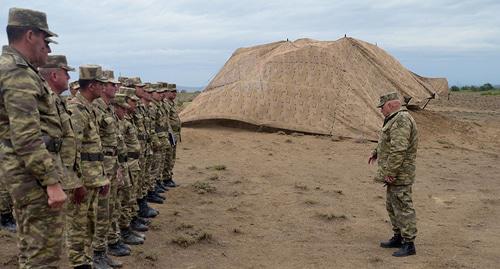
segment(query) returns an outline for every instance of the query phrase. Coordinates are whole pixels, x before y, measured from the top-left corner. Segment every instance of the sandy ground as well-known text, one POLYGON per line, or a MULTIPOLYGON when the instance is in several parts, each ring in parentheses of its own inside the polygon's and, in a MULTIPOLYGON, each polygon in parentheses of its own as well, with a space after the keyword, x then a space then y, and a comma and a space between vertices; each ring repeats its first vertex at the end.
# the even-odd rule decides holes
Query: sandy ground
MULTIPOLYGON (((500 97, 471 94, 452 94, 450 101, 442 100, 430 104, 426 110, 413 113, 420 128, 420 142, 414 198, 418 221, 417 255, 406 258, 391 257, 392 250, 379 248, 379 242, 392 236, 385 207, 385 188, 372 181, 376 167, 367 165, 367 158, 375 143, 350 140, 334 141, 328 137, 260 133, 227 127, 209 126, 183 129, 183 142, 179 145, 175 176, 181 186, 168 192, 168 203, 157 206, 161 213, 153 222, 145 244, 134 248, 132 256, 119 259, 126 263, 126 268, 497 268, 500 261, 500 185, 499 181, 500 139, 500 97)), ((15 268, 15 236, 0 230, 0 268, 15 268)))

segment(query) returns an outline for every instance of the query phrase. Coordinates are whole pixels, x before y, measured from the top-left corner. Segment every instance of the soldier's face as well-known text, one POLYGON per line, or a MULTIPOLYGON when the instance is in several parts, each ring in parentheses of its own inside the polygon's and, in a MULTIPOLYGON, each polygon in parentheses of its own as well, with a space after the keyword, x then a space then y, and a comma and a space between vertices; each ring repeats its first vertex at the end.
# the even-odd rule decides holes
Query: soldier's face
POLYGON ((137 103, 136 101, 131 99, 127 99, 127 102, 130 107, 129 112, 131 113, 135 112, 137 103))
POLYGON ((54 81, 56 86, 60 89, 63 90, 67 90, 69 86, 70 75, 69 74, 67 70, 63 69, 58 69, 58 70, 56 73, 55 81, 54 81))
POLYGON ((45 32, 39 31, 28 31, 28 39, 30 42, 32 50, 33 58, 31 61, 34 66, 41 66, 45 64, 48 58, 48 55, 51 51, 49 44, 49 42, 45 39, 49 36, 45 32))
POLYGON ((117 84, 111 83, 106 83, 102 92, 102 95, 104 95, 108 98, 114 98, 115 95, 118 89, 116 85, 117 84))

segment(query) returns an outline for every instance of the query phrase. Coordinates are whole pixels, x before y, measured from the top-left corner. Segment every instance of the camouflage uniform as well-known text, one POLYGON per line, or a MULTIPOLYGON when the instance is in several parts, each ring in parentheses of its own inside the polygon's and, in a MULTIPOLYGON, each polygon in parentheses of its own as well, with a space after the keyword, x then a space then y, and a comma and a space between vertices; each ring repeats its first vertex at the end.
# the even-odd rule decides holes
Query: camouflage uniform
POLYGON ((97 98, 93 103, 97 116, 101 141, 104 157, 104 171, 106 176, 111 182, 109 194, 98 197, 97 218, 96 231, 93 246, 95 251, 106 251, 108 233, 119 233, 116 229, 110 229, 112 226, 113 219, 119 213, 114 211, 119 206, 118 193, 118 189, 117 172, 119 167, 118 162, 118 120, 111 106, 107 104, 102 98, 97 98))
POLYGON ((0 213, 1 215, 8 214, 12 213, 12 200, 7 189, 2 187, 1 189, 0 187, 0 213))
POLYGON ((400 234, 405 242, 413 242, 417 234, 416 221, 416 216, 412 201, 412 185, 415 179, 416 157, 418 143, 416 123, 405 107, 401 109, 387 116, 382 129, 376 150, 373 153, 377 155, 378 167, 377 174, 375 178, 376 181, 383 182, 386 176, 392 176, 396 178, 395 181, 387 186, 386 206, 392 225, 395 234, 400 234))
MULTIPOLYGON (((88 265, 92 265, 93 254, 92 251, 92 242, 94 237, 96 222, 97 197, 100 187, 107 185, 111 182, 105 177, 103 163, 104 158, 99 134, 99 130, 97 116, 91 103, 78 92, 77 95, 69 101, 68 107, 71 113, 71 117, 73 124, 77 145, 80 150, 79 159, 79 166, 81 170, 83 183, 87 189, 87 195, 82 204, 78 205, 70 203, 68 207, 71 217, 74 221, 71 224, 68 233, 69 254, 71 266, 88 265)), ((100 67, 94 66, 82 66, 80 69, 80 77, 97 78, 105 79, 101 77, 102 71, 100 67)))
MULTIPOLYGON (((4 46, 0 58, 0 141, 4 146, 0 147, 0 185, 7 190, 13 202, 14 214, 16 218, 18 227, 19 268, 58 268, 62 247, 62 239, 64 228, 61 209, 49 208, 46 186, 57 184, 61 181, 62 167, 59 151, 62 132, 55 105, 47 85, 40 76, 36 68, 18 51, 10 46, 4 46)), ((50 36, 56 35, 49 31, 45 13, 26 9, 10 8, 9 13, 8 26, 28 26, 37 28, 50 36)))
MULTIPOLYGON (((173 174, 173 169, 175 164, 176 154, 177 143, 181 141, 181 123, 179 115, 178 116, 176 105, 174 100, 168 100, 167 102, 169 106, 169 120, 173 133, 175 137, 176 144, 172 146, 171 154, 167 157, 169 158, 168 163, 170 164, 169 171, 170 172, 167 176, 167 180, 168 179, 172 180, 173 174)), ((168 87, 169 91, 176 91, 176 84, 169 84, 168 87)))
POLYGON ((151 160, 151 173, 149 177, 148 184, 148 191, 154 191, 157 180, 161 179, 161 175, 163 171, 164 160, 165 152, 165 144, 167 140, 167 135, 166 131, 164 127, 164 121, 165 117, 164 113, 160 107, 160 103, 154 100, 150 102, 148 109, 151 120, 151 127, 150 134, 152 138, 152 144, 153 156, 151 160))

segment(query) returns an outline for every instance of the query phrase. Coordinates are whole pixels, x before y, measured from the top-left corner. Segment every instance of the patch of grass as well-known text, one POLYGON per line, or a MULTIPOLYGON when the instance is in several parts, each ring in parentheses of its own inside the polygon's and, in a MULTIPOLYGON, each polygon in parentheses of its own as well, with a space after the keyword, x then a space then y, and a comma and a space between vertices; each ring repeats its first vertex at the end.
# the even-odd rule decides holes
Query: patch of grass
POLYGON ((481 95, 484 96, 495 96, 500 95, 500 91, 498 90, 491 90, 493 91, 482 92, 481 95))
POLYGON ((287 139, 283 142, 288 143, 292 143, 294 142, 290 139, 287 139))
POLYGON ((306 200, 304 203, 308 205, 315 205, 319 203, 320 202, 318 202, 314 200, 306 200))
POLYGON ((201 242, 211 242, 213 238, 211 234, 207 232, 200 230, 188 230, 172 239, 171 242, 180 246, 186 248, 194 244, 201 242))
POLYGON ((197 193, 202 194, 208 193, 212 193, 216 192, 216 187, 215 187, 210 184, 211 183, 198 181, 194 183, 192 185, 197 193))
POLYGON ((334 213, 317 213, 317 216, 322 219, 328 221, 343 220, 347 220, 347 216, 343 214, 339 215, 334 213))
POLYGON ((206 168, 207 170, 211 170, 222 171, 227 169, 227 167, 226 166, 222 164, 223 165, 219 165, 207 166, 206 168))
POLYGON ((295 183, 294 187, 301 190, 308 190, 308 189, 307 185, 306 185, 299 183, 295 183))
POLYGON ((196 166, 192 165, 188 167, 188 170, 195 170, 198 168, 196 166))
POLYGON ((219 179, 219 176, 217 175, 212 175, 210 176, 209 176, 208 180, 215 181, 219 179))

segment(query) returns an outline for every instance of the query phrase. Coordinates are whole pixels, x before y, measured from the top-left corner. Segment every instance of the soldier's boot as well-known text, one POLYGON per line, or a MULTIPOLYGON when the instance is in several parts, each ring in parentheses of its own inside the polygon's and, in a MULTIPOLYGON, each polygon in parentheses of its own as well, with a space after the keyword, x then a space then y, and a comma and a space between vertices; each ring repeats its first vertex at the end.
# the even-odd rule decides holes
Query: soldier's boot
POLYGON ((177 185, 174 181, 173 179, 168 179, 164 181, 164 183, 167 187, 172 188, 178 187, 177 186, 177 185))
POLYGON ((106 260, 105 256, 106 256, 104 251, 94 251, 93 264, 94 265, 93 268, 96 269, 110 269, 113 268, 109 266, 106 260))
POLYGON ((150 193, 154 196, 161 198, 162 200, 166 200, 166 197, 161 195, 160 193, 156 191, 156 189, 154 190, 150 193))
POLYGON ((149 226, 151 224, 151 220, 147 219, 148 218, 143 218, 139 216, 135 217, 139 223, 143 224, 147 226, 149 226))
POLYGON ((417 254, 416 253, 416 251, 415 246, 413 242, 403 242, 403 243, 400 249, 392 254, 395 257, 404 257, 417 254))
POLYGON ((137 245, 144 244, 144 239, 140 238, 133 234, 130 228, 125 228, 127 229, 121 229, 121 237, 124 243, 130 245, 137 245))
POLYGON ((140 221, 139 221, 137 217, 134 217, 131 222, 130 225, 130 226, 133 230, 141 232, 145 232, 149 230, 148 226, 144 224, 140 221))
POLYGON ((85 264, 87 265, 81 265, 73 267, 75 269, 92 269, 92 267, 93 266, 89 265, 85 264))
POLYGON ((164 203, 163 199, 159 198, 161 197, 156 196, 154 192, 150 191, 146 196, 147 203, 148 202, 153 203, 162 204, 164 203))
POLYGON ((139 207, 138 215, 143 218, 153 218, 157 216, 158 214, 158 212, 152 208, 147 205, 145 198, 143 198, 137 200, 139 207))
POLYGON ((136 231, 135 232, 132 228, 131 231, 131 233, 137 237, 138 237, 144 240, 146 239, 146 235, 143 233, 136 231))
POLYGON ((400 234, 394 234, 394 236, 390 239, 387 241, 382 242, 380 243, 380 247, 385 248, 400 248, 402 245, 403 238, 402 237, 400 234))
POLYGON ((108 244, 108 253, 111 255, 119 257, 124 256, 128 256, 131 254, 131 250, 130 249, 127 245, 120 241, 116 242, 118 243, 112 244, 108 244))
POLYGON ((6 214, 1 214, 1 218, 0 223, 1 228, 6 229, 7 231, 15 233, 16 231, 16 223, 12 213, 8 213, 6 214))
POLYGON ((155 192, 159 193, 163 193, 167 191, 167 189, 160 183, 162 182, 157 182, 155 190, 155 192))
POLYGON ((105 253, 105 260, 108 265, 113 268, 119 268, 123 267, 123 262, 115 260, 114 260, 105 253))

